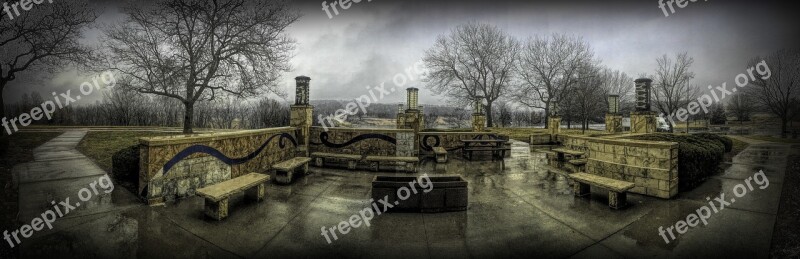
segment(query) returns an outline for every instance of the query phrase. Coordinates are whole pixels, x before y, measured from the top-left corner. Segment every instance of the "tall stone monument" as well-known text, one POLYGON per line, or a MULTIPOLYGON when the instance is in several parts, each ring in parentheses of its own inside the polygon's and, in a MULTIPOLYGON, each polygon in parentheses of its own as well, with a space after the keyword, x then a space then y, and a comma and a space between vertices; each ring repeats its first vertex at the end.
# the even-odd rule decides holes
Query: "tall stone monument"
POLYGON ((608 133, 614 134, 622 132, 622 115, 620 114, 619 99, 619 95, 608 95, 608 112, 606 113, 605 120, 607 134, 608 133))
POLYGON ((304 156, 308 156, 308 147, 310 127, 312 126, 313 122, 312 118, 313 112, 313 106, 311 106, 309 98, 310 78, 306 76, 299 76, 295 78, 296 82, 296 96, 294 105, 290 107, 291 111, 290 118, 290 126, 296 128, 295 134, 299 145, 299 152, 304 156))
POLYGON ((636 109, 631 114, 631 133, 651 133, 656 132, 657 122, 655 112, 651 111, 651 100, 652 80, 647 78, 635 79, 636 99, 636 109))
POLYGON ((473 105, 472 124, 472 132, 480 132, 484 130, 486 125, 486 118, 483 101, 484 97, 482 96, 477 96, 474 101, 473 105))

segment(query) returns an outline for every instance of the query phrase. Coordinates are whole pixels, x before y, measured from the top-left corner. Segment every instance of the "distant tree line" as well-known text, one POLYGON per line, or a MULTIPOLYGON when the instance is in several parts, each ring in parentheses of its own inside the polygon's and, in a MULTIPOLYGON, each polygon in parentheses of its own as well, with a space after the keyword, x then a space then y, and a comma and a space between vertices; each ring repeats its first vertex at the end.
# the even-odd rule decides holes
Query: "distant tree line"
MULTIPOLYGON (((102 99, 92 104, 76 106, 69 106, 57 110, 50 120, 45 119, 34 122, 35 125, 90 126, 152 126, 181 127, 183 123, 185 110, 179 101, 173 98, 154 95, 143 95, 136 92, 120 88, 114 88, 105 92, 102 99)), ((197 103, 194 115, 194 125, 199 128, 222 129, 251 129, 286 126, 289 122, 289 108, 287 104, 266 97, 260 99, 247 101, 231 98, 197 103)), ((44 100, 40 93, 34 91, 23 95, 18 103, 6 103, 6 110, 14 114, 18 114, 29 111, 34 107, 39 106, 44 100)))

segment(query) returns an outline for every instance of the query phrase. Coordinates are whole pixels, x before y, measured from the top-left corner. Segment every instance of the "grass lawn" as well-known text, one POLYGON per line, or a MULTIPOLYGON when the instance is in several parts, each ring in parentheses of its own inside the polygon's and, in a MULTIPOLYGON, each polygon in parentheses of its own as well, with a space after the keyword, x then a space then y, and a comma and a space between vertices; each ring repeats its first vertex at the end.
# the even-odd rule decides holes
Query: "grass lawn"
POLYGON ((176 135, 180 135, 180 133, 129 131, 125 132, 115 131, 109 131, 107 132, 102 131, 98 132, 89 132, 79 144, 77 150, 96 162, 99 166, 107 172, 111 174, 112 164, 112 158, 114 154, 123 149, 139 144, 139 138, 146 137, 152 137, 176 135))
POLYGON ((780 203, 772 239, 770 257, 775 258, 796 258, 800 257, 800 156, 796 155, 791 155, 788 159, 785 177, 781 196, 780 203))
POLYGON ((746 136, 742 136, 750 139, 766 141, 772 142, 783 143, 800 143, 800 138, 795 139, 789 138, 782 138, 770 136, 760 135, 748 135, 746 136))
MULTIPOLYGON (((18 209, 18 193, 17 189, 13 187, 12 180, 11 170, 13 166, 22 163, 32 161, 34 158, 32 153, 33 149, 62 134, 61 132, 18 132, 10 136, 0 133, 0 165, 0 184, 4 187, 2 193, 0 193, 0 211, 2 211, 2 218, 0 218, 0 230, 9 230, 18 228, 19 224, 16 220, 18 209)), ((10 258, 14 257, 9 247, 5 243, 0 250, 0 258, 10 258)))
POLYGON ((118 175, 112 172, 114 155, 125 149, 130 149, 139 144, 139 138, 178 135, 182 135, 181 133, 148 131, 99 131, 95 132, 89 132, 79 144, 76 149, 88 157, 104 170, 111 175, 117 184, 135 193, 136 191, 138 182, 132 182, 134 179, 127 179, 123 176, 118 175))
POLYGON ((732 159, 733 156, 735 156, 741 152, 749 146, 749 144, 743 141, 738 140, 733 138, 727 138, 731 140, 733 144, 732 151, 728 153, 732 159))

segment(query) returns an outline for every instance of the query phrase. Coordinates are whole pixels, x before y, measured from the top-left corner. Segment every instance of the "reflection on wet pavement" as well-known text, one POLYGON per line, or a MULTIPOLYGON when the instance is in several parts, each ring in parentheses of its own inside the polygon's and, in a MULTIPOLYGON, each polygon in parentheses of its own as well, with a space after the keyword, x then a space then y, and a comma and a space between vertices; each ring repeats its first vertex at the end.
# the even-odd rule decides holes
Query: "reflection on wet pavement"
MULTIPOLYGON (((311 175, 296 179, 292 185, 268 185, 266 202, 252 203, 239 196, 233 199, 229 219, 219 222, 205 218, 202 212, 203 199, 194 197, 157 207, 144 206, 123 188, 117 188, 113 194, 94 209, 56 222, 56 230, 43 232, 22 243, 22 256, 111 257, 210 257, 214 258, 243 257, 420 257, 427 258, 450 257, 612 257, 626 258, 681 256, 744 256, 765 257, 768 250, 789 146, 768 144, 752 146, 734 158, 731 166, 723 173, 708 180, 702 185, 671 200, 629 194, 630 207, 619 211, 609 209, 603 191, 593 191, 590 199, 573 198, 568 178, 547 170, 545 154, 532 152, 526 143, 513 141, 511 157, 502 162, 482 161, 465 161, 453 154, 447 164, 437 164, 433 159, 424 159, 419 173, 460 175, 469 182, 469 207, 467 211, 429 214, 411 213, 392 213, 376 216, 368 225, 352 229, 329 245, 321 234, 321 227, 331 228, 369 206, 371 181, 377 175, 411 175, 406 173, 380 173, 314 168, 311 175), (705 198, 731 192, 732 186, 762 169, 772 184, 768 189, 752 191, 731 207, 713 216, 707 226, 696 227, 667 245, 658 234, 658 226, 670 226, 707 203, 705 198)), ((82 185, 80 177, 73 177, 75 172, 66 172, 68 182, 49 181, 65 188, 36 187, 39 193, 31 196, 46 200, 71 192, 82 185)), ((22 215, 34 215, 44 209, 36 206, 26 207, 22 215)), ((22 179, 19 186, 35 184, 22 179)))

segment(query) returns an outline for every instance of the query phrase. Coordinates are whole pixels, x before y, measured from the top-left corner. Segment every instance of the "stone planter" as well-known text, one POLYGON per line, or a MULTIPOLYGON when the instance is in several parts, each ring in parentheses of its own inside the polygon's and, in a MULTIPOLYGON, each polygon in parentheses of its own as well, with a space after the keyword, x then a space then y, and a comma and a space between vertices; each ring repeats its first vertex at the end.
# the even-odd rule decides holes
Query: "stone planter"
POLYGON ((468 205, 468 182, 459 176, 429 176, 430 184, 421 178, 410 176, 405 177, 401 176, 376 176, 373 181, 372 186, 372 199, 382 208, 378 201, 388 196, 388 203, 394 206, 388 210, 390 211, 440 212, 451 211, 462 211, 467 209, 468 205), (424 190, 431 190, 425 194, 424 190), (421 180, 425 187, 420 184, 421 180), (414 186, 411 185, 412 181, 414 186))

